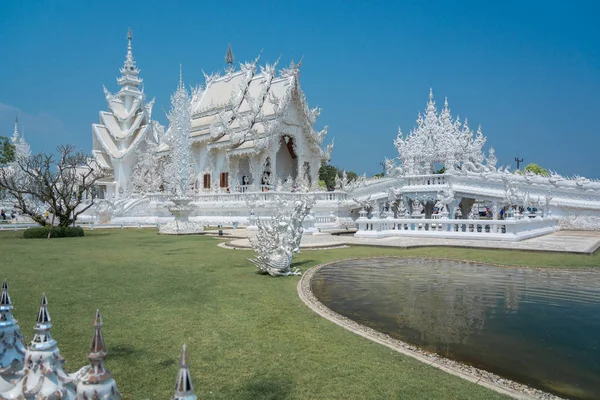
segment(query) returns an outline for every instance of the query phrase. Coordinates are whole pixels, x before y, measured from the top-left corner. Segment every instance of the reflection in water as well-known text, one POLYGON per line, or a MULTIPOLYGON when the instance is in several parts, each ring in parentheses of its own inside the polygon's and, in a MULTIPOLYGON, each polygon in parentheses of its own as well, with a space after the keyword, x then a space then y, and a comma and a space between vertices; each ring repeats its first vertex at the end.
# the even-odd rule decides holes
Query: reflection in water
POLYGON ((379 259, 341 261, 322 268, 313 278, 312 289, 319 300, 338 313, 396 338, 440 354, 562 396, 579 399, 600 399, 600 272, 537 270, 518 268, 501 268, 488 265, 441 260, 402 259, 386 258, 379 259))

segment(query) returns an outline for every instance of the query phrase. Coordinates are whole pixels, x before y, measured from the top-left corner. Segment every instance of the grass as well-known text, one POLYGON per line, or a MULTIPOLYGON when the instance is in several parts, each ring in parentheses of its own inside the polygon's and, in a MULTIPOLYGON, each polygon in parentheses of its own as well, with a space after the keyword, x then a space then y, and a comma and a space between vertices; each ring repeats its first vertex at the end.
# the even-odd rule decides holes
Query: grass
MULTIPOLYGON (((357 336, 315 315, 299 299, 296 292, 297 277, 273 278, 256 274, 252 265, 245 259, 252 252, 225 250, 216 246, 218 239, 205 236, 160 236, 153 230, 89 230, 83 238, 25 240, 20 232, 0 232, 0 278, 8 279, 14 310, 26 340, 30 341, 42 291, 47 293, 54 337, 68 362, 65 368, 71 372, 86 364, 95 309, 100 308, 104 321, 104 335, 109 351, 106 366, 111 369, 124 399, 163 399, 172 397, 181 344, 187 343, 190 354, 190 367, 197 395, 202 399, 496 399, 503 396, 440 371, 357 336)), ((596 267, 599 256, 569 255, 523 252, 444 248, 401 249, 353 247, 339 250, 304 251, 295 258, 294 265, 304 270, 314 265, 338 259, 362 256, 436 256, 508 264, 559 267, 596 267)))

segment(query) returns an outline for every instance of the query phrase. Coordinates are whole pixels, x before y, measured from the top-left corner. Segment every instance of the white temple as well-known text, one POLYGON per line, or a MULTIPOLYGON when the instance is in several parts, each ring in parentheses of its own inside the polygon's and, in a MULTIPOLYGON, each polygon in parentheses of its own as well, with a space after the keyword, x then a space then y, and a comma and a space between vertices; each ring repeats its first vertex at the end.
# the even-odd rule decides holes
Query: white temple
POLYGON ((193 89, 189 114, 190 124, 174 123, 166 130, 151 119, 152 102, 145 104, 139 73, 132 55, 131 36, 129 31, 126 61, 118 81, 121 89, 115 96, 106 92, 109 111, 100 113, 101 123, 93 125, 94 154, 101 164, 113 172, 112 176, 101 184, 98 197, 104 202, 90 219, 98 222, 101 208, 104 221, 161 223, 173 221, 172 206, 183 190, 190 199, 186 213, 194 223, 235 223, 252 225, 256 218, 271 218, 277 215, 279 200, 296 201, 308 195, 315 199, 311 220, 317 229, 359 227, 358 236, 385 236, 395 234, 452 237, 468 233, 491 233, 505 240, 517 240, 551 232, 559 228, 600 229, 600 182, 578 177, 567 178, 554 173, 547 177, 497 168, 494 148, 484 153, 486 139, 479 127, 474 133, 467 121, 452 117, 447 100, 438 112, 431 90, 425 112, 418 116, 415 129, 405 136, 400 132, 394 143, 398 152, 397 161, 386 160, 386 177, 378 179, 360 178, 350 184, 344 175, 333 192, 317 188, 318 168, 330 158, 333 143, 322 148, 327 128, 318 131, 313 127, 321 110, 309 108, 299 83, 299 63, 277 71, 278 62, 258 67, 258 58, 235 69, 230 45, 225 56, 227 67, 223 74, 205 75, 205 86, 193 89), (440 225, 437 220, 479 220, 479 208, 487 210, 491 223, 440 225), (190 137, 182 142, 180 126, 185 126, 190 137), (184 181, 188 190, 175 188, 184 181), (416 224, 407 222, 411 217, 421 221, 416 224), (393 219, 404 219, 403 225, 393 219))
MULTIPOLYGON (((321 109, 310 109, 299 83, 299 64, 291 63, 289 67, 277 70, 278 63, 258 66, 259 56, 253 62, 241 64, 239 71, 234 68, 233 54, 229 46, 226 57, 227 68, 224 74, 205 75, 205 85, 192 91, 190 149, 192 154, 193 188, 196 192, 216 191, 243 192, 250 186, 268 188, 288 180, 302 183, 308 187, 316 187, 321 163, 328 161, 333 144, 321 149, 328 128, 316 132, 314 125, 321 109)), ((109 178, 100 183, 99 198, 118 199, 133 193, 166 192, 168 184, 161 172, 162 166, 178 162, 168 158, 173 137, 170 127, 163 135, 164 129, 151 119, 153 101, 145 104, 145 96, 140 87, 142 83, 132 52, 132 36, 129 30, 127 54, 118 83, 122 88, 114 95, 105 90, 109 110, 100 112, 100 124, 93 124, 93 154, 102 166, 113 172, 109 178)))
POLYGON ((18 118, 19 117, 15 117, 15 121, 13 135, 11 138, 11 142, 15 147, 15 159, 22 158, 27 158, 31 156, 31 149, 29 145, 25 139, 23 128, 19 133, 18 118))
MULTIPOLYGON (((406 136, 400 131, 393 142, 398 153, 396 160, 386 160, 386 175, 382 178, 360 178, 352 182, 344 175, 338 179, 335 191, 326 191, 317 185, 319 167, 329 159, 334 143, 322 146, 328 129, 316 130, 315 125, 320 109, 310 109, 299 83, 300 62, 278 70, 278 63, 259 66, 258 59, 234 69, 231 47, 227 48, 225 73, 205 76, 205 86, 198 86, 186 97, 176 124, 172 114, 167 130, 151 118, 153 101, 146 103, 132 51, 132 37, 129 31, 126 59, 118 83, 122 88, 114 95, 105 90, 109 110, 100 112, 101 123, 93 125, 93 155, 111 174, 99 183, 95 205, 80 222, 144 223, 163 224, 173 222, 178 200, 185 198, 185 217, 180 220, 192 224, 226 224, 255 226, 256 218, 275 218, 280 201, 294 202, 309 197, 315 200, 310 216, 311 229, 359 228, 358 236, 419 235, 519 240, 563 229, 600 230, 600 182, 580 176, 566 177, 552 171, 546 176, 498 167, 494 148, 484 150, 487 140, 480 127, 473 131, 467 121, 452 117, 447 99, 438 111, 431 90, 424 113, 418 116, 415 128, 406 136)), ((28 156, 30 150, 16 124, 13 139, 18 154, 28 156)))

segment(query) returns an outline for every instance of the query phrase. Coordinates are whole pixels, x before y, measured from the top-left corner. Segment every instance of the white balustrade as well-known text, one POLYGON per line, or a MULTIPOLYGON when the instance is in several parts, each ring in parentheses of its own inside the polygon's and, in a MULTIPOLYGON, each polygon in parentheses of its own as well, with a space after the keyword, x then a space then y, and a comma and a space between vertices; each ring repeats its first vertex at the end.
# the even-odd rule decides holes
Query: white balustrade
POLYGON ((446 185, 447 181, 446 179, 446 175, 440 174, 432 174, 430 175, 426 175, 410 177, 405 178, 406 182, 408 186, 421 186, 442 185, 446 185))
MULTIPOLYGON (((264 186, 265 191, 250 191, 227 193, 198 193, 193 196, 195 202, 216 202, 220 203, 253 201, 274 202, 278 199, 293 201, 303 197, 315 197, 316 201, 321 202, 337 202, 346 200, 346 192, 278 192, 271 190, 266 190, 267 186, 264 186)), ((166 196, 163 201, 169 201, 166 196)), ((158 195, 151 198, 158 199, 158 195)))
POLYGON ((558 224, 555 218, 540 218, 504 220, 477 220, 443 219, 425 219, 417 218, 397 219, 359 218, 355 221, 359 227, 355 237, 375 237, 412 236, 426 236, 442 238, 455 238, 493 240, 520 240, 546 234, 558 229, 558 224))

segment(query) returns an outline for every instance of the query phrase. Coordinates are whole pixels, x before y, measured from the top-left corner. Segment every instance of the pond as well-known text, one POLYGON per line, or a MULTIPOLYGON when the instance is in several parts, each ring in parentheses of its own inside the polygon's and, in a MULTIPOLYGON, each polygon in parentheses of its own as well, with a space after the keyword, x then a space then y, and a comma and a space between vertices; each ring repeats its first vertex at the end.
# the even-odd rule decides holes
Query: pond
POLYGON ((504 268, 483 264, 441 260, 382 258, 378 259, 347 260, 329 264, 316 273, 311 283, 315 296, 330 309, 357 322, 424 349, 560 396, 575 399, 600 399, 600 272, 513 268, 504 268))

